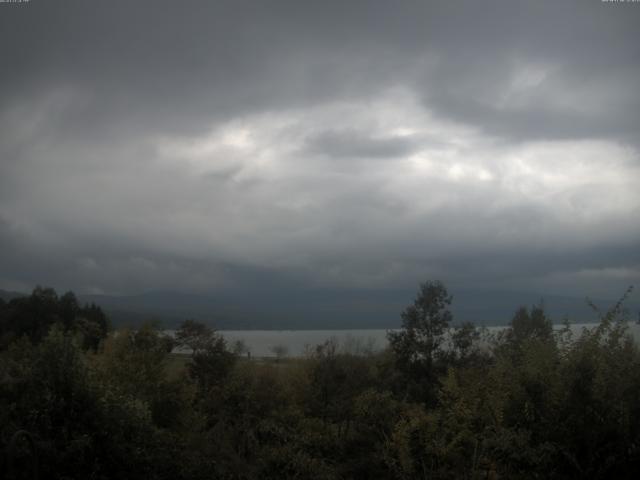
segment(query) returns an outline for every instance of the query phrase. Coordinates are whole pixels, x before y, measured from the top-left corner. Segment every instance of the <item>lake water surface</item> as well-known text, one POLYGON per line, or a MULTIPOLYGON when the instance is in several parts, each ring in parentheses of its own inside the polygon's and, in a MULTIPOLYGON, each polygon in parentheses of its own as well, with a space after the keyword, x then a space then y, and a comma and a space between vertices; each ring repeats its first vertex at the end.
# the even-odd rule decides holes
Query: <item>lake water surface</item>
MULTIPOLYGON (((243 341, 252 356, 261 357, 275 356, 273 349, 279 346, 285 347, 287 356, 298 356, 304 354, 307 349, 331 339, 335 339, 338 343, 339 347, 357 353, 369 350, 377 351, 384 349, 387 345, 386 333, 390 330, 380 329, 355 329, 353 330, 231 330, 220 331, 227 341, 231 348, 236 341, 243 341)), ((584 328, 593 328, 598 325, 594 323, 586 324, 572 324, 571 329, 575 337, 581 333, 584 328)), ((640 325, 629 323, 629 332, 640 342, 640 325)), ((497 333, 506 327, 487 327, 486 332, 491 333, 497 333)), ((554 328, 560 329, 563 325, 555 325, 554 328)))

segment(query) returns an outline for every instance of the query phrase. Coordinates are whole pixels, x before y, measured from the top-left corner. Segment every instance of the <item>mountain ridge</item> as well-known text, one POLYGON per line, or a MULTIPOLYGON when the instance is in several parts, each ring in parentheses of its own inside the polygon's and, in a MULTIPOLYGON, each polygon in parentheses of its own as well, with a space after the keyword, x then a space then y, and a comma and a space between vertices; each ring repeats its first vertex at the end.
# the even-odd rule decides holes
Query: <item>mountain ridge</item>
MULTIPOLYGON (((81 303, 95 303, 103 308, 115 326, 136 326, 148 320, 158 321, 166 328, 174 328, 182 320, 190 318, 210 324, 220 330, 272 330, 359 329, 400 328, 402 310, 413 301, 415 292, 398 289, 375 290, 315 289, 272 290, 266 289, 261 291, 247 290, 224 290, 207 294, 155 291, 132 295, 78 294, 81 303)), ((573 324, 596 321, 598 315, 588 306, 585 298, 524 292, 489 290, 452 289, 453 299, 451 308, 455 324, 467 321, 486 326, 507 325, 518 306, 529 306, 542 302, 553 321, 560 324, 566 316, 573 324)), ((640 309, 636 296, 629 299, 625 304, 633 320, 640 309)), ((594 303, 604 311, 618 301, 609 299, 595 299, 594 303)), ((0 290, 0 298, 8 299, 25 294, 0 290)))

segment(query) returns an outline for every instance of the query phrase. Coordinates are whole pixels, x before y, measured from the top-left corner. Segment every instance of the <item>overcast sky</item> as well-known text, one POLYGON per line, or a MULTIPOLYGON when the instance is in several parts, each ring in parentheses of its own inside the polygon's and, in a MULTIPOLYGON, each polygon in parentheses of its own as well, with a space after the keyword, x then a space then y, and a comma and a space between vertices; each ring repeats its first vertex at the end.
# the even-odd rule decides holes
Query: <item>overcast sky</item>
POLYGON ((0 288, 27 290, 37 283, 80 292, 129 294, 155 290, 206 292, 259 281, 331 288, 411 288, 426 279, 439 279, 456 288, 485 287, 598 296, 619 295, 627 285, 640 282, 640 3, 604 3, 599 0, 563 1, 263 1, 35 1, 0 4, 0 288))

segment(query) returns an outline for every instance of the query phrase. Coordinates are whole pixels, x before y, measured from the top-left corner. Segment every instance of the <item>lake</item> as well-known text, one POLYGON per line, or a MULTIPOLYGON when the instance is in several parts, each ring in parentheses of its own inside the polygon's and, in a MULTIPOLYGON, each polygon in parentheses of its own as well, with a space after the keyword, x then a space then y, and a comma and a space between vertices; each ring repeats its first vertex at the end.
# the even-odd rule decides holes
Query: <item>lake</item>
MULTIPOLYGON (((367 351, 378 351, 384 349, 388 344, 386 336, 388 330, 382 329, 354 329, 352 330, 227 330, 219 331, 226 339, 231 348, 236 341, 243 341, 253 357, 269 357, 276 356, 272 348, 281 346, 285 348, 287 356, 296 356, 303 355, 307 349, 331 339, 335 339, 341 349, 356 353, 361 353, 367 351)), ((571 329, 575 336, 580 334, 583 328, 593 328, 598 325, 594 323, 585 323, 583 324, 572 324, 571 329)), ((640 325, 629 323, 629 330, 636 340, 640 342, 640 325)), ((506 327, 487 327, 486 330, 490 333, 497 333, 506 327)), ((554 325, 554 329, 561 329, 563 325, 554 325)))

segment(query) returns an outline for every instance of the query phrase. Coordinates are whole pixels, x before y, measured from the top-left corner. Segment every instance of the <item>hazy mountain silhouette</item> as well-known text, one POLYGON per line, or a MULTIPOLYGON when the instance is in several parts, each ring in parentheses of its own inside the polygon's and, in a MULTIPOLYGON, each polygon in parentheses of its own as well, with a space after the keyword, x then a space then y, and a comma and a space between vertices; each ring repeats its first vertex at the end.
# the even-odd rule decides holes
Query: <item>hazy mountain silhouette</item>
MULTIPOLYGON (((242 291, 200 295, 169 292, 154 292, 133 296, 119 296, 85 295, 80 297, 84 301, 92 301, 102 306, 113 318, 114 323, 136 323, 147 318, 155 318, 170 326, 185 318, 192 318, 210 323, 220 329, 329 329, 352 328, 394 328, 400 326, 400 313, 413 299, 414 293, 403 290, 302 290, 283 292, 264 292, 242 291)), ((468 321, 487 326, 507 324, 518 306, 529 306, 543 301, 546 309, 555 322, 561 322, 566 315, 574 323, 594 321, 597 317, 584 298, 564 296, 544 296, 534 293, 521 292, 454 290, 452 309, 455 323, 468 321)), ((603 310, 615 303, 616 299, 595 299, 595 303, 603 310)), ((634 313, 639 309, 640 303, 627 301, 627 308, 634 313)))
MULTIPOLYGON (((147 320, 157 320, 169 329, 187 317, 210 323, 218 329, 296 329, 399 328, 401 311, 412 302, 415 292, 406 290, 346 289, 264 289, 230 290, 207 294, 193 294, 165 291, 150 292, 138 295, 77 295, 82 303, 97 303, 107 312, 115 325, 138 325, 147 320)), ((583 298, 566 296, 541 295, 536 293, 499 291, 465 290, 452 290, 454 323, 471 321, 479 325, 493 326, 507 324, 518 306, 529 306, 543 301, 546 310, 558 324, 566 316, 575 323, 596 321, 596 315, 583 298)), ((640 308, 640 303, 634 297, 625 304, 634 320, 640 308)), ((616 299, 594 299, 595 304, 604 310, 615 303, 616 299)), ((9 300, 25 293, 0 290, 0 299, 9 300)))

